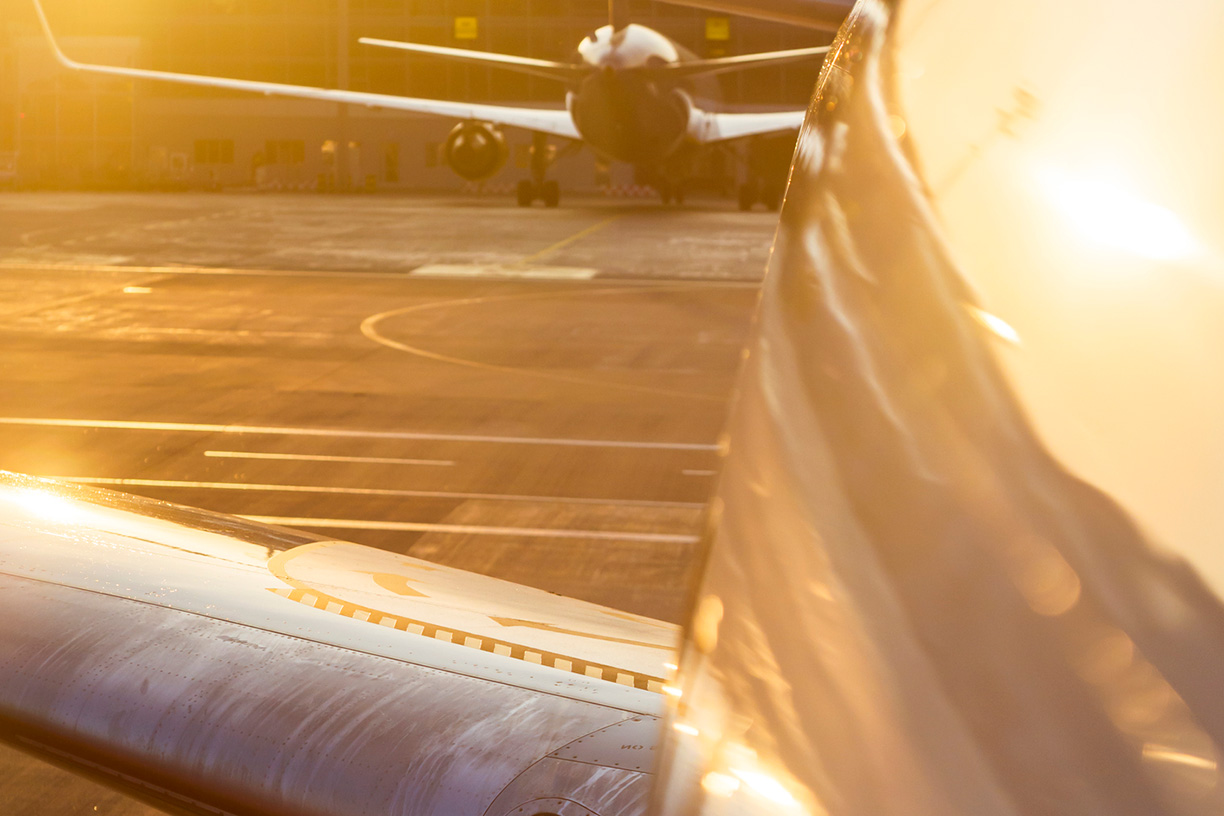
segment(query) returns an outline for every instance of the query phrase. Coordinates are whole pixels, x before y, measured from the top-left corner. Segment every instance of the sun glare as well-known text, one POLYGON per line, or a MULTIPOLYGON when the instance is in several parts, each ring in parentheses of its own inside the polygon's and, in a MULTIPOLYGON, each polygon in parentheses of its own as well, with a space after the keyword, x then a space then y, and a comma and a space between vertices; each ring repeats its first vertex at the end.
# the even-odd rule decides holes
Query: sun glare
POLYGON ((1021 345, 1021 339, 1017 331, 1009 324, 1001 318, 971 304, 964 304, 972 318, 999 338, 1015 345, 1021 345))
POLYGON ((1093 243, 1123 251, 1153 260, 1168 261, 1185 259, 1195 254, 1199 246, 1188 229, 1173 211, 1150 201, 1131 190, 1120 173, 1104 175, 1081 175, 1047 167, 1039 169, 1038 178, 1043 190, 1052 200, 1058 211, 1079 234, 1093 243))
POLYGON ((35 489, 21 489, 8 494, 6 498, 31 515, 47 521, 66 524, 79 523, 87 517, 88 512, 75 502, 55 494, 35 489))
POLYGON ((751 789, 756 794, 779 806, 786 808, 795 808, 799 803, 790 792, 774 777, 763 772, 745 769, 733 768, 732 773, 751 789))

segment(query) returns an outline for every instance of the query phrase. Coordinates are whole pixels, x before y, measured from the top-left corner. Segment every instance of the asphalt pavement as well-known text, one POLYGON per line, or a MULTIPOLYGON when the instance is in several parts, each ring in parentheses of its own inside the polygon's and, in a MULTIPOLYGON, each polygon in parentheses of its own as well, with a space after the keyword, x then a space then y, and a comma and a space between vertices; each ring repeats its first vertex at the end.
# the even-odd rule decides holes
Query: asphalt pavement
MULTIPOLYGON (((676 208, 589 199, 558 210, 522 210, 491 199, 226 195, 25 194, 0 194, 0 469, 68 479, 324 533, 667 620, 679 620, 708 498, 717 477, 719 440, 775 223, 767 213, 741 214, 722 204, 676 208)), ((0 809, 6 813, 145 813, 142 807, 28 761, 2 755, 0 809)))

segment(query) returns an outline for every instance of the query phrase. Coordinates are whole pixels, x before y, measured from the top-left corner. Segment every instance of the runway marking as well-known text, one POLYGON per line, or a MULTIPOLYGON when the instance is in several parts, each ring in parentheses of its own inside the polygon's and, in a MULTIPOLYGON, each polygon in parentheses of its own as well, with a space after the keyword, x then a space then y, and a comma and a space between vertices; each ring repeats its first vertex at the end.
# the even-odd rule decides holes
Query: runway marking
POLYGON ((690 509, 703 509, 704 503, 681 502, 673 501, 540 496, 470 492, 438 491, 386 488, 364 488, 336 486, 170 480, 131 478, 48 476, 48 478, 74 483, 126 487, 151 487, 220 490, 328 494, 416 498, 433 498, 583 505, 663 507, 690 509))
POLYGON ((324 270, 277 270, 243 269, 223 267, 171 266, 152 266, 78 263, 49 263, 38 261, 23 262, 18 260, 0 261, 0 271, 81 272, 98 273, 172 275, 210 275, 221 276, 329 278, 336 277, 381 280, 404 280, 409 274, 409 268, 399 272, 368 272, 362 271, 340 272, 324 270))
MULTIPOLYGON (((313 278, 330 278, 408 281, 413 277, 411 268, 395 272, 245 269, 220 267, 168 266, 152 266, 76 263, 49 263, 38 261, 0 260, 0 273, 25 271, 55 273, 129 274, 219 276, 313 278)), ((684 281, 684 285, 696 288, 703 287, 761 289, 761 281, 711 278, 691 278, 684 281)), ((597 281, 600 285, 619 281, 643 288, 654 287, 667 288, 676 285, 676 279, 665 279, 654 282, 637 278, 599 277, 597 281)), ((581 284, 589 281, 574 281, 581 284)), ((526 263, 526 259, 517 263, 526 263)))
POLYGON ((526 264, 545 256, 558 251, 608 226, 614 222, 624 217, 624 214, 618 214, 583 229, 521 260, 519 264, 526 264))
POLYGON ((47 427, 63 427, 174 432, 222 433, 244 435, 277 435, 307 437, 458 442, 622 449, 687 451, 718 451, 718 444, 649 442, 568 438, 524 437, 395 431, 352 430, 331 428, 306 428, 166 422, 10 417, 0 417, 0 425, 47 427))
POLYGON ((239 515, 244 519, 278 526, 386 531, 414 532, 543 538, 586 539, 676 544, 693 544, 700 540, 700 536, 665 534, 583 530, 551 528, 528 528, 412 522, 374 521, 369 520, 247 515, 239 515))
POLYGON ((411 272, 412 277, 513 279, 548 280, 589 280, 598 274, 598 270, 591 268, 557 267, 487 264, 432 264, 419 267, 411 272))
POLYGON ((442 466, 454 466, 457 462, 450 460, 417 459, 307 454, 207 450, 203 455, 210 458, 269 460, 335 462, 370 464, 392 464, 442 466))
POLYGON ((558 290, 542 293, 522 293, 486 296, 430 302, 391 310, 370 316, 363 321, 360 328, 362 334, 372 341, 393 349, 434 361, 482 370, 526 376, 558 382, 706 401, 722 402, 727 399, 723 396, 615 382, 594 378, 561 374, 535 369, 491 364, 442 354, 394 340, 378 332, 378 324, 390 318, 434 309, 508 302, 520 300, 539 300, 579 296, 590 297, 614 294, 634 294, 664 290, 683 290, 691 287, 687 284, 682 283, 666 286, 635 287, 631 286, 589 290, 558 290))
POLYGON ((315 339, 334 340, 344 337, 345 335, 334 333, 295 331, 218 329, 209 329, 162 327, 123 326, 122 327, 103 330, 97 333, 107 335, 153 335, 176 336, 258 338, 263 337, 285 339, 315 339))
POLYGON ((0 312, 0 317, 9 318, 24 317, 37 313, 74 305, 98 298, 113 294, 113 289, 95 291, 77 295, 73 295, 41 303, 19 305, 15 308, 0 312))
POLYGON ((714 470, 685 469, 681 471, 682 475, 691 476, 716 476, 718 471, 714 470))
POLYGON ((39 244, 37 245, 33 243, 33 236, 55 231, 65 227, 59 227, 43 228, 33 230, 23 233, 19 237, 19 241, 24 247, 37 249, 47 247, 47 244, 39 244))

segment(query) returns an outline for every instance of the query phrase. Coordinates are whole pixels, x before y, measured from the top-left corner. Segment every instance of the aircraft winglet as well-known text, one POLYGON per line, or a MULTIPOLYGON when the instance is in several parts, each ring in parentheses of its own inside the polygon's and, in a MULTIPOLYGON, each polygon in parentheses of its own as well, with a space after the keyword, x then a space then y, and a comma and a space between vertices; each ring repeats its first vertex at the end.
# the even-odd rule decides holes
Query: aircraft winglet
POLYGON ((55 38, 43 9, 39 0, 33 0, 34 7, 39 19, 41 26, 46 37, 49 42, 57 61, 69 68, 76 69, 81 68, 80 64, 68 58, 60 48, 55 38))

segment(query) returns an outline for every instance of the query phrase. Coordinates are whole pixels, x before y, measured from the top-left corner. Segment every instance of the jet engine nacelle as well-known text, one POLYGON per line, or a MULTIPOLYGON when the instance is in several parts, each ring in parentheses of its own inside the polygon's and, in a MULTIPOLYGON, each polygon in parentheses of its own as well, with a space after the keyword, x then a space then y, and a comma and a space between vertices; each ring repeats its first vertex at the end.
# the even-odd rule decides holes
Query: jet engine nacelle
POLYGON ((446 162, 461 177, 469 181, 480 181, 490 178, 504 166, 509 156, 509 151, 502 132, 492 124, 479 122, 463 122, 456 126, 448 136, 443 149, 446 162))

